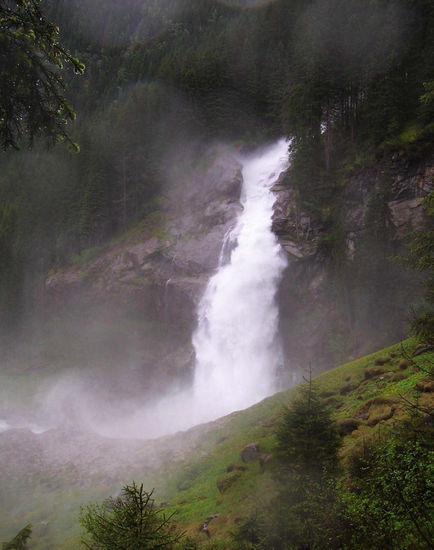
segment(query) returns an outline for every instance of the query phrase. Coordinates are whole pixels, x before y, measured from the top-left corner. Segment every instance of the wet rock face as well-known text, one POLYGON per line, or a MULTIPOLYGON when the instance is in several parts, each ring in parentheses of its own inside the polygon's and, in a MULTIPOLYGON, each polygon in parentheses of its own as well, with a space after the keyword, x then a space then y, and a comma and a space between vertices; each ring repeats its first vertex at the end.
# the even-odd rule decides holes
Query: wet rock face
MULTIPOLYGON (((365 338, 356 331, 365 329, 361 322, 355 329, 353 312, 366 306, 360 295, 351 295, 352 281, 346 281, 346 291, 342 279, 338 285, 340 292, 334 292, 329 271, 318 252, 318 244, 328 235, 320 220, 314 220, 296 204, 289 170, 272 189, 275 195, 275 201, 272 228, 289 260, 278 293, 280 332, 284 350, 285 364, 282 370, 282 384, 286 386, 301 380, 306 364, 312 363, 317 370, 328 368, 350 358, 352 354, 356 356, 373 350, 356 348, 365 338), (332 350, 347 349, 346 355, 337 357, 332 350), (341 337, 352 332, 355 343, 348 344, 348 337, 341 337)), ((408 234, 409 230, 423 229, 425 225, 423 199, 432 190, 434 171, 434 158, 413 162, 396 153, 391 157, 361 171, 348 179, 343 190, 343 223, 346 246, 346 259, 349 266, 356 256, 366 230, 365 221, 371 198, 384 191, 385 182, 388 190, 388 205, 393 225, 392 230, 395 245, 408 234)), ((382 332, 391 334, 389 342, 381 341, 377 345, 386 345, 404 334, 404 321, 398 326, 384 326, 382 332)), ((369 294, 372 282, 364 281, 364 292, 369 294)), ((404 301, 401 296, 397 301, 404 301)))
MULTIPOLYGON (((66 325, 74 309, 73 330, 86 347, 90 342, 94 349, 91 359, 86 348, 80 355, 80 361, 102 363, 104 372, 108 369, 106 359, 119 365, 119 373, 114 366, 116 380, 134 377, 136 390, 142 392, 161 391, 179 382, 184 383, 191 378, 194 366, 194 355, 191 344, 191 334, 196 325, 196 308, 211 275, 217 267, 221 246, 227 231, 233 227, 241 208, 240 199, 242 180, 241 165, 230 150, 216 146, 194 168, 171 165, 166 189, 160 198, 158 210, 152 212, 131 232, 120 239, 104 247, 88 261, 50 275, 45 282, 45 302, 52 313, 66 325), (131 375, 130 369, 141 371, 131 375), (101 342, 101 350, 97 349, 97 342, 101 342), (105 351, 112 347, 113 353, 105 351)), ((70 349, 68 325, 57 338, 66 340, 60 347, 70 349)), ((71 366, 75 362, 71 355, 71 366)))
MULTIPOLYGON (((370 198, 381 190, 381 185, 385 178, 390 182, 390 199, 388 204, 392 214, 392 219, 396 232, 396 239, 405 236, 409 224, 416 230, 424 227, 422 200, 433 189, 434 173, 434 158, 414 164, 396 154, 391 158, 388 168, 372 167, 349 179, 346 183, 344 193, 345 219, 348 254, 352 255, 358 239, 364 231, 364 220, 370 198)), ((299 210, 294 199, 294 195, 289 175, 281 175, 278 183, 272 188, 276 198, 272 223, 272 229, 291 260, 309 256, 315 253, 315 241, 324 232, 320 222, 311 219, 308 213, 299 210)))
POLYGON ((131 295, 156 295, 153 301, 159 304, 163 316, 179 317, 185 320, 191 318, 191 313, 184 314, 182 310, 194 308, 202 293, 208 277, 217 266, 220 249, 225 233, 232 227, 241 208, 239 201, 242 181, 241 166, 228 151, 217 151, 206 169, 192 174, 190 181, 175 182, 164 197, 159 218, 145 235, 136 234, 134 243, 130 244, 126 239, 108 248, 85 266, 74 267, 48 277, 45 282, 46 293, 51 300, 61 305, 79 294, 88 294, 90 300, 111 299, 112 294, 131 295))

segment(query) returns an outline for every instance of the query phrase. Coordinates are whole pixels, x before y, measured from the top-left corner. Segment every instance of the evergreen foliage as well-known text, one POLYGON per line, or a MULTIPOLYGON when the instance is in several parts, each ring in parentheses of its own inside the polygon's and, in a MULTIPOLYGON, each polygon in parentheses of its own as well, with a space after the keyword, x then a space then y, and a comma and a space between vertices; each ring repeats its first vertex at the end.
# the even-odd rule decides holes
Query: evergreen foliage
POLYGON ((425 299, 426 303, 424 312, 414 318, 412 322, 412 331, 421 343, 430 345, 434 344, 434 257, 433 253, 434 247, 434 230, 433 226, 434 210, 434 192, 432 192, 424 199, 425 213, 427 220, 427 229, 413 232, 409 238, 407 254, 402 258, 403 262, 415 270, 421 272, 425 275, 425 282, 426 288, 425 299))
POLYGON ((432 443, 432 427, 415 431, 414 427, 364 446, 358 455, 353 456, 351 482, 351 490, 346 496, 353 529, 351 539, 353 547, 364 549, 372 548, 397 549, 428 549, 434 547, 434 455, 432 443))
POLYGON ((163 512, 156 507, 152 498, 152 491, 148 494, 143 488, 143 484, 139 486, 134 483, 123 487, 121 496, 107 499, 101 504, 93 504, 82 510, 80 521, 86 532, 87 536, 83 539, 83 543, 86 548, 96 550, 160 550, 172 548, 179 538, 170 531, 170 517, 166 518, 163 512))
POLYGON ((312 474, 316 472, 322 475, 324 470, 332 470, 336 467, 337 455, 341 442, 335 423, 332 421, 330 409, 321 400, 313 386, 312 380, 310 379, 300 389, 299 395, 285 411, 281 422, 276 433, 278 453, 287 468, 296 472, 312 474))
POLYGON ((2 550, 28 550, 28 546, 27 544, 28 540, 31 536, 32 532, 32 525, 29 524, 20 531, 10 542, 6 542, 2 543, 2 550))
POLYGON ((343 528, 345 518, 340 506, 335 482, 332 475, 338 469, 338 452, 341 442, 336 426, 327 407, 321 400, 310 379, 301 388, 297 397, 285 411, 276 433, 279 466, 275 473, 275 479, 277 486, 277 495, 271 504, 269 512, 262 521, 260 533, 257 537, 260 549, 271 548, 275 550, 290 548, 294 549, 341 548, 346 534, 343 528))
POLYGON ((0 4, 0 145, 4 150, 10 147, 18 148, 20 142, 24 136, 31 144, 36 136, 45 136, 51 143, 69 138, 66 132, 66 122, 75 118, 72 108, 63 96, 64 82, 59 70, 65 62, 71 64, 75 72, 83 73, 84 65, 58 42, 58 28, 46 19, 40 8, 40 0, 3 0, 0 4))

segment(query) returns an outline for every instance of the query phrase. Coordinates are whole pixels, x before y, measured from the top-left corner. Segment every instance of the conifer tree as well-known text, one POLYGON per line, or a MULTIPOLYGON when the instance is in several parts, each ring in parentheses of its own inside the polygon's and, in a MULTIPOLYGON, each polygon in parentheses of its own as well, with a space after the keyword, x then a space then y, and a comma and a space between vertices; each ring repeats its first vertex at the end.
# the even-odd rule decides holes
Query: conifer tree
POLYGON ((167 518, 162 511, 155 506, 152 496, 153 492, 145 492, 142 483, 139 487, 135 482, 123 488, 120 497, 106 499, 101 505, 97 504, 90 505, 82 510, 80 521, 87 534, 82 541, 86 548, 94 550, 160 550, 172 548, 174 544, 180 537, 169 532, 171 516, 167 518))
POLYGON ((278 452, 286 466, 293 471, 310 473, 320 472, 325 468, 329 470, 333 470, 337 462, 337 455, 341 442, 336 426, 331 417, 329 409, 320 398, 314 386, 311 378, 301 387, 298 397, 286 410, 277 432, 278 452))
POLYGON ((31 536, 32 530, 32 526, 29 524, 19 531, 19 533, 10 542, 6 542, 2 543, 2 550, 28 550, 27 541, 31 536))

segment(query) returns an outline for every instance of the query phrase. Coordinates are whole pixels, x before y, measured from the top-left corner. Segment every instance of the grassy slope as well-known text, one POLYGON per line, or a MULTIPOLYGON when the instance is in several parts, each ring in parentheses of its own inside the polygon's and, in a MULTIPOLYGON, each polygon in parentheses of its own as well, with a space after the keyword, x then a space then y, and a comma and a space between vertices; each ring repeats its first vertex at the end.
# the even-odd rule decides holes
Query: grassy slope
MULTIPOLYGON (((246 410, 234 413, 203 428, 196 429, 201 433, 198 440, 186 434, 192 440, 192 452, 182 461, 171 461, 169 456, 160 470, 125 472, 126 476, 133 474, 136 481, 143 481, 147 490, 156 487, 155 495, 157 504, 165 501, 167 514, 174 512, 177 526, 206 545, 208 538, 198 529, 208 516, 219 514, 209 525, 212 541, 223 541, 240 518, 246 517, 251 511, 263 507, 272 495, 271 472, 273 468, 271 459, 262 473, 258 462, 243 464, 240 457, 240 452, 244 445, 251 442, 258 443, 261 453, 272 453, 274 445, 274 431, 284 406, 290 403, 296 394, 297 387, 277 394, 246 410), (222 495, 217 488, 217 481, 232 479, 234 475, 235 481, 222 495), (236 469, 227 474, 226 469, 231 463, 236 469), (245 470, 236 470, 237 466, 245 467, 245 470)), ((360 425, 344 437, 342 452, 343 460, 354 445, 408 416, 409 412, 404 399, 417 400, 425 406, 433 406, 434 393, 415 390, 416 384, 427 376, 416 367, 434 359, 434 353, 419 355, 409 362, 405 359, 414 350, 414 343, 409 340, 326 372, 316 377, 315 382, 322 396, 330 403, 337 421, 345 428, 349 420, 360 425)), ((51 548, 74 549, 81 548, 75 527, 57 534, 57 540, 51 548)), ((66 501, 71 496, 69 516, 78 514, 77 495, 70 494, 61 500, 66 501)), ((97 500, 101 498, 99 491, 92 494, 92 488, 87 488, 86 499, 97 500)), ((38 542, 35 535, 35 548, 42 548, 38 542)), ((132 481, 129 477, 124 483, 132 481)))
MULTIPOLYGON (((238 520, 253 510, 261 508, 270 496, 272 460, 262 473, 258 462, 250 463, 228 490, 221 495, 217 488, 217 480, 234 475, 225 471, 228 464, 243 465, 239 454, 245 443, 256 442, 263 453, 272 453, 274 444, 274 428, 279 420, 284 405, 289 404, 296 394, 297 387, 273 396, 243 412, 233 414, 225 426, 209 433, 207 437, 214 440, 214 444, 206 455, 195 461, 194 457, 170 473, 164 495, 171 504, 167 511, 176 512, 177 523, 193 536, 206 539, 204 534, 198 534, 199 525, 210 515, 219 514, 218 518, 212 520, 209 527, 213 539, 224 538, 238 520)), ((410 340, 341 366, 324 373, 314 379, 317 387, 333 409, 335 418, 345 431, 349 419, 360 425, 345 437, 342 452, 342 460, 359 441, 370 437, 408 416, 409 410, 403 397, 412 401, 418 400, 425 406, 433 406, 434 393, 415 390, 416 384, 427 376, 415 366, 433 359, 433 353, 416 357, 409 362, 405 359, 414 347, 410 340)))

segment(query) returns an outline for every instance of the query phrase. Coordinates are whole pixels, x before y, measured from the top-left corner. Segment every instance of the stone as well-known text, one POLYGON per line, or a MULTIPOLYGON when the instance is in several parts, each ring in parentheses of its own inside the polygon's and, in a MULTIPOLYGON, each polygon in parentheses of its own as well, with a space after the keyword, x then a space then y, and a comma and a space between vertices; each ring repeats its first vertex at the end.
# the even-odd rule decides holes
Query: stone
POLYGON ((272 460, 273 456, 274 455, 268 454, 261 454, 259 457, 260 473, 264 473, 265 471, 265 466, 272 460))
POLYGON ((255 443, 248 443, 242 450, 240 454, 241 458, 245 463, 257 461, 259 458, 259 452, 258 445, 255 443))
POLYGON ((216 484, 218 489, 221 494, 225 493, 242 475, 240 471, 234 471, 229 474, 222 476, 218 478, 216 484))

